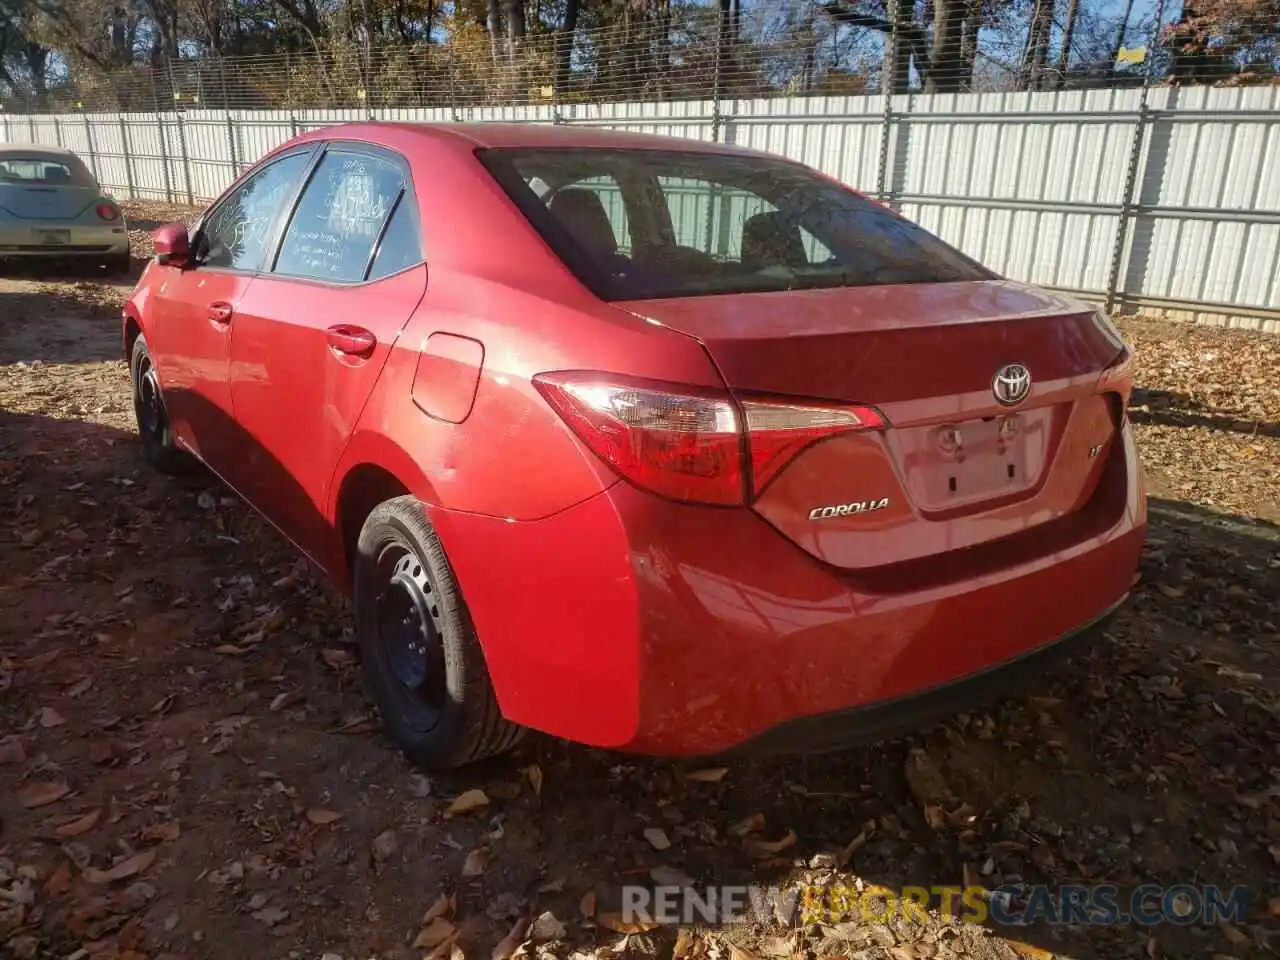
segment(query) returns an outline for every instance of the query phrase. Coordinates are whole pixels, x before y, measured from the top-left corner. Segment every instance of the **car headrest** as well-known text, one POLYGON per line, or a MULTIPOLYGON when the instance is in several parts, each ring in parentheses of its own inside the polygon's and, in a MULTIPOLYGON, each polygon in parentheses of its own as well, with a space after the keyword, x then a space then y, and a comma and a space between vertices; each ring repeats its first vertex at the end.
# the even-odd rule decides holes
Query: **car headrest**
POLYGON ((604 257, 617 253, 618 245, 617 240, 601 199, 596 192, 581 188, 569 188, 561 191, 554 196, 549 206, 550 211, 573 236, 575 240, 590 252, 593 256, 604 257))
POLYGON ((780 211, 770 211, 756 214, 745 221, 743 229, 741 261, 744 266, 754 270, 775 266, 803 266, 808 262, 799 228, 788 221, 780 211))

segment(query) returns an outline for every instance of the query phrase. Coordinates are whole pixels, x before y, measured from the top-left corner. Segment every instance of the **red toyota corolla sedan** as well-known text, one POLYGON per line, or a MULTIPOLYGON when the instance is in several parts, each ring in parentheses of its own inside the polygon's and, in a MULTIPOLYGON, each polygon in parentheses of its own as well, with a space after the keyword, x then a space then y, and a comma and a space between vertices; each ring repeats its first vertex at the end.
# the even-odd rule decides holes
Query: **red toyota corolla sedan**
POLYGON ((124 336, 144 453, 164 471, 202 460, 352 595, 365 676, 390 734, 413 761, 444 768, 510 748, 525 727, 603 747, 665 755, 831 748, 923 725, 1043 665, 1043 655, 1097 633, 1128 592, 1147 526, 1140 468, 1125 410, 1131 383, 1130 353, 1106 317, 1076 301, 1001 278, 892 211, 795 162, 716 144, 569 127, 367 124, 330 127, 294 139, 249 169, 195 224, 157 230, 156 253, 124 310, 124 336))

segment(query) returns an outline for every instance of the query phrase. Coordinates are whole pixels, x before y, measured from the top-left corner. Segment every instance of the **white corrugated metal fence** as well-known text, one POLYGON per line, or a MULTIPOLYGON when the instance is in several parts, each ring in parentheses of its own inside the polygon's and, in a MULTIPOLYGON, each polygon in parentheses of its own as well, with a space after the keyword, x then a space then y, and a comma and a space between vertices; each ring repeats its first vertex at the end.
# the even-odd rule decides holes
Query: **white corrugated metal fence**
POLYGON ((1199 87, 991 94, 875 96, 461 109, 241 111, 3 116, 0 131, 6 141, 60 145, 78 152, 116 196, 195 202, 215 197, 244 167, 299 132, 334 123, 374 118, 406 121, 495 120, 574 123, 732 143, 771 151, 808 163, 889 204, 1004 275, 1108 301, 1118 309, 1159 311, 1183 318, 1280 332, 1280 88, 1217 88, 1199 87))

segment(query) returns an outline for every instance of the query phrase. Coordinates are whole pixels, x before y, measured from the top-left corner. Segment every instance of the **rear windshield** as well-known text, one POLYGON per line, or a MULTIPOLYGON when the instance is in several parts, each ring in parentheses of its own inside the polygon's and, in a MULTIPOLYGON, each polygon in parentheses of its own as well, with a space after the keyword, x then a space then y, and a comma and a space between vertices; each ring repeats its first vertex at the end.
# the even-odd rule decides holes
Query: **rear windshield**
POLYGON ((567 266, 587 285, 605 299, 637 299, 838 287, 992 279, 994 274, 924 230, 882 206, 788 161, 690 152, 596 149, 493 149, 479 152, 483 162, 567 266))
POLYGON ((51 185, 63 184, 77 186, 93 186, 93 178, 88 169, 77 163, 71 163, 45 157, 11 157, 0 158, 0 182, 51 185))

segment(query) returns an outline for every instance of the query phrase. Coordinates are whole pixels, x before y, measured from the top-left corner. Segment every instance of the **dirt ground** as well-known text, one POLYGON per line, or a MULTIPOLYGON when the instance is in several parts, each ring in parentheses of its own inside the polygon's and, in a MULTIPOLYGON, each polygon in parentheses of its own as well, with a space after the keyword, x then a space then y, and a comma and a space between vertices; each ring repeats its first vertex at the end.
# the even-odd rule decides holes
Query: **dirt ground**
MULTIPOLYGON (((708 960, 832 956, 861 960, 960 957, 1258 957, 1274 955, 1280 888, 1280 338, 1143 321, 1125 324, 1141 365, 1132 413, 1150 478, 1153 529, 1133 598, 1100 647, 1009 699, 901 741, 830 756, 704 767, 619 756, 530 736, 515 757, 445 778, 416 774, 382 738, 357 680, 348 612, 259 518, 208 480, 175 483, 146 469, 137 450, 117 315, 128 288, 86 275, 26 276, 0 279, 0 956, 99 958, 477 958, 694 957, 708 960), (899 891, 906 885, 1117 883, 1249 885, 1248 916, 1221 924, 1003 926, 947 920, 935 907, 927 922, 876 922, 627 931, 614 914, 620 885, 687 876, 702 884, 837 882, 899 891)), ((152 206, 130 209, 136 227, 178 214, 152 206)))

